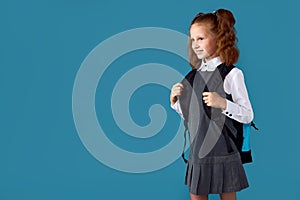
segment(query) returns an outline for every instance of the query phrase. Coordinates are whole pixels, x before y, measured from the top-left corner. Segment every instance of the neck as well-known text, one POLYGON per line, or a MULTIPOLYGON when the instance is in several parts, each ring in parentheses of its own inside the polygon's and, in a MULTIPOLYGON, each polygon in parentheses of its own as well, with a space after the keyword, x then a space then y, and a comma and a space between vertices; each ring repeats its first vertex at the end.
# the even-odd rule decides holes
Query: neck
POLYGON ((217 56, 211 56, 204 58, 204 62, 207 62, 213 59, 214 58, 219 57, 217 56))

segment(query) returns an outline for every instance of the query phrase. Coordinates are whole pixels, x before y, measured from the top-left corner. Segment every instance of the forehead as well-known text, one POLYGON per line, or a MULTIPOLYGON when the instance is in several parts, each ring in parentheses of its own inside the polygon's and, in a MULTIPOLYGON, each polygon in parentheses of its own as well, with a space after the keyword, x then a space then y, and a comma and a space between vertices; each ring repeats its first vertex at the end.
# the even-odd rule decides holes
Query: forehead
POLYGON ((197 24, 193 24, 190 29, 190 36, 193 37, 200 35, 207 36, 209 33, 207 26, 206 26, 203 24, 195 23, 197 24))

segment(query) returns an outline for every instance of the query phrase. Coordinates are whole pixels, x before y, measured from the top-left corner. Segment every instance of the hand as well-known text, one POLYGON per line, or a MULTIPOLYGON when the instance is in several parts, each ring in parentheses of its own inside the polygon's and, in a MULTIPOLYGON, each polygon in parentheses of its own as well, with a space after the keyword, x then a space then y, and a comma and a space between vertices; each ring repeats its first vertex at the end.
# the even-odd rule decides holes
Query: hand
POLYGON ((183 89, 183 85, 180 83, 175 83, 177 84, 173 85, 171 90, 170 97, 170 101, 172 105, 175 104, 178 99, 178 95, 179 97, 182 93, 183 89))
POLYGON ((202 94, 203 96, 204 103, 206 103, 206 105, 214 108, 220 108, 224 110, 226 109, 227 103, 225 98, 221 97, 218 93, 214 92, 205 92, 202 94))

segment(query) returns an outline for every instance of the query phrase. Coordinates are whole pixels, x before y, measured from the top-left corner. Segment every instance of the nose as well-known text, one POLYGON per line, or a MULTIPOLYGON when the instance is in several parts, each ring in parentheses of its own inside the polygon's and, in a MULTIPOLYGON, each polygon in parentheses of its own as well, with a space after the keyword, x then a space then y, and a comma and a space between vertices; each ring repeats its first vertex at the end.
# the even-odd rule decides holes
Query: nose
POLYGON ((192 43, 192 47, 195 49, 196 49, 200 47, 198 43, 198 42, 195 41, 192 43))

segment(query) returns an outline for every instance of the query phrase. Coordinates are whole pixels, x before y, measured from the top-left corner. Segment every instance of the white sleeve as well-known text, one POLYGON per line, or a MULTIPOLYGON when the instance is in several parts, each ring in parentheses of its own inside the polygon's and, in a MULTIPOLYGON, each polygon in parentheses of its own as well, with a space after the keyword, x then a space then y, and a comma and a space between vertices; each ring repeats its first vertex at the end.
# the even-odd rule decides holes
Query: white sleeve
POLYGON ((174 105, 171 104, 171 108, 174 109, 183 119, 183 116, 179 101, 178 99, 176 102, 177 103, 172 104, 174 105))
POLYGON ((226 100, 227 102, 226 110, 223 111, 223 114, 242 123, 250 123, 253 119, 254 116, 251 104, 249 99, 248 94, 244 80, 244 76, 241 70, 237 68, 235 68, 231 70, 231 71, 226 77, 224 81, 224 89, 226 93, 231 94, 233 101, 226 100))

